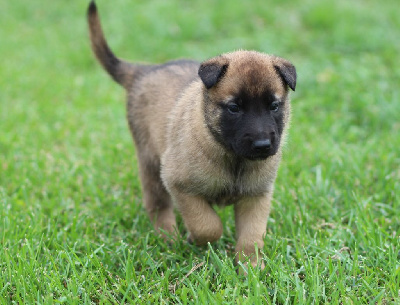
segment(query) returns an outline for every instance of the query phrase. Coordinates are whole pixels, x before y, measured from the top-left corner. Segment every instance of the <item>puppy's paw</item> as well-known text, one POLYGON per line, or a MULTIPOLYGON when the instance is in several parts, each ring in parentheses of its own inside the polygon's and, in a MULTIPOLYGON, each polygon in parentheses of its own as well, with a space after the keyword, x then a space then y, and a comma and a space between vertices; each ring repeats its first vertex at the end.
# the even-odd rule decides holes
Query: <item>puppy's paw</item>
POLYGON ((242 275, 247 276, 248 274, 249 265, 251 265, 254 271, 258 269, 263 270, 265 267, 264 261, 260 260, 251 261, 251 262, 248 260, 242 263, 241 261, 237 261, 238 267, 237 271, 238 275, 242 275))
POLYGON ((193 239, 191 234, 189 233, 187 238, 187 242, 192 245, 194 244, 194 239, 193 239))

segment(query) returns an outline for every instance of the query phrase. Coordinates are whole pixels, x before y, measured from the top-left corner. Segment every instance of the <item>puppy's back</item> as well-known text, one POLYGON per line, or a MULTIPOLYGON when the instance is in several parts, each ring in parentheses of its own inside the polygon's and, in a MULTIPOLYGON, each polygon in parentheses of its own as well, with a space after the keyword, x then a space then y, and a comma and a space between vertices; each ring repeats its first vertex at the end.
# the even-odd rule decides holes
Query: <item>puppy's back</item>
POLYGON ((129 124, 137 145, 145 147, 148 152, 159 157, 165 149, 166 143, 166 132, 171 112, 184 89, 193 81, 200 81, 197 73, 199 66, 198 62, 191 60, 176 60, 160 65, 147 66, 138 79, 134 81, 128 91, 128 102, 127 107, 129 124))

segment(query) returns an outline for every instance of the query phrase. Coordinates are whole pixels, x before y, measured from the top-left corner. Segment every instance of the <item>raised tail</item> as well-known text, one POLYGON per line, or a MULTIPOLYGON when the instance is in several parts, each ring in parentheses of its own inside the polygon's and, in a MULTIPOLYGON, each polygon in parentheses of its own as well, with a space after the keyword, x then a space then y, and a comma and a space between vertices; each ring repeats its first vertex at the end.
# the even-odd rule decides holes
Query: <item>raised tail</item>
POLYGON ((96 6, 94 0, 92 0, 89 5, 87 13, 87 17, 88 21, 91 44, 92 49, 98 60, 104 68, 116 82, 128 89, 132 83, 134 75, 136 71, 136 66, 132 64, 120 59, 116 57, 109 47, 106 40, 104 36, 96 6))

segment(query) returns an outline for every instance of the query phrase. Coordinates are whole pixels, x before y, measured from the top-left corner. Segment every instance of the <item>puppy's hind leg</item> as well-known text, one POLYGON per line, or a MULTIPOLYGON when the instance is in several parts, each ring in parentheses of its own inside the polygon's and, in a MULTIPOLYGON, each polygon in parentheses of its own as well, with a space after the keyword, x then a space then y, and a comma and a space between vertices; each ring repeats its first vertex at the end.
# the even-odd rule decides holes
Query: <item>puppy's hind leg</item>
POLYGON ((161 180, 159 166, 156 166, 140 162, 140 173, 143 192, 143 199, 145 207, 152 222, 156 230, 162 233, 164 237, 168 237, 163 233, 163 231, 174 236, 176 232, 176 221, 172 201, 161 180))

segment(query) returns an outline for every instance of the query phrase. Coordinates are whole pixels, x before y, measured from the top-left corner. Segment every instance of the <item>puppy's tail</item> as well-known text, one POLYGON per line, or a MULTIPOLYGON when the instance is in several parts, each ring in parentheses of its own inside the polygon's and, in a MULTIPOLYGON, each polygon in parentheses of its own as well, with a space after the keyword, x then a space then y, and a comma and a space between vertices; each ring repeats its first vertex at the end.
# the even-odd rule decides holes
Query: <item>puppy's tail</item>
POLYGON ((104 36, 96 6, 94 0, 92 0, 88 8, 87 15, 91 45, 92 49, 98 60, 104 68, 111 76, 116 82, 120 84, 127 89, 128 89, 132 82, 137 69, 135 65, 124 61, 116 57, 109 47, 104 36))

